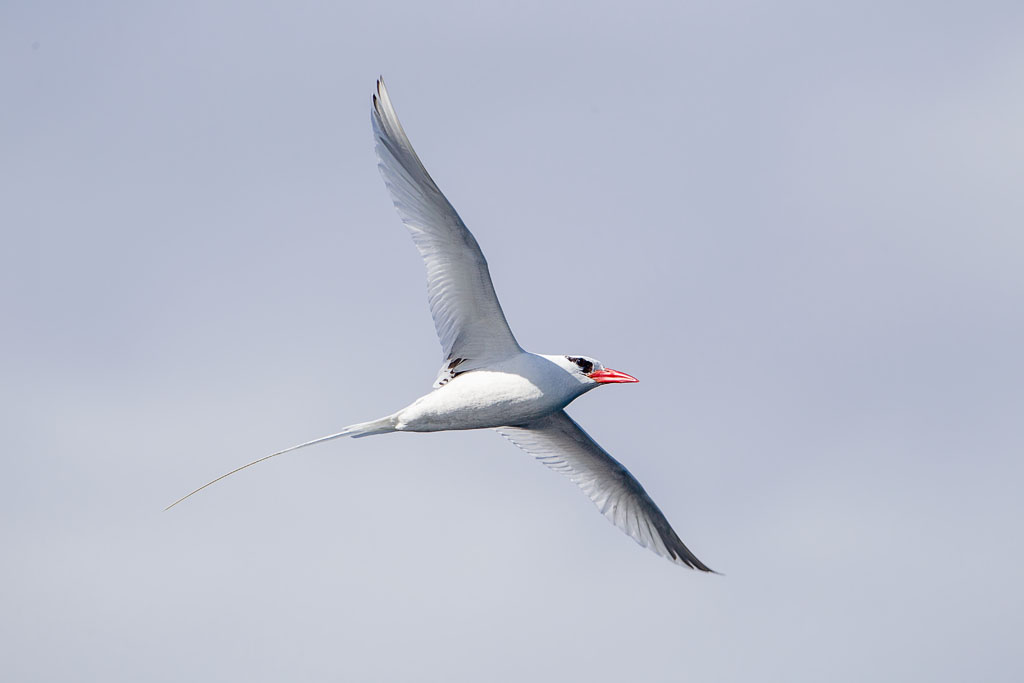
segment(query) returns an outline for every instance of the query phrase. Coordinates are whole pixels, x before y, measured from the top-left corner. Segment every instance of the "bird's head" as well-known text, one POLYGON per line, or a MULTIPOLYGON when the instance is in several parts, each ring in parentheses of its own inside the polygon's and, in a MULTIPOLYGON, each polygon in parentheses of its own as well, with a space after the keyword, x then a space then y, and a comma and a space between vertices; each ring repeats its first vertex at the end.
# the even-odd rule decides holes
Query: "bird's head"
POLYGON ((628 383, 639 382, 636 378, 623 372, 606 368, 597 360, 584 356, 563 356, 564 361, 558 364, 589 388, 593 388, 600 384, 621 383, 628 383))

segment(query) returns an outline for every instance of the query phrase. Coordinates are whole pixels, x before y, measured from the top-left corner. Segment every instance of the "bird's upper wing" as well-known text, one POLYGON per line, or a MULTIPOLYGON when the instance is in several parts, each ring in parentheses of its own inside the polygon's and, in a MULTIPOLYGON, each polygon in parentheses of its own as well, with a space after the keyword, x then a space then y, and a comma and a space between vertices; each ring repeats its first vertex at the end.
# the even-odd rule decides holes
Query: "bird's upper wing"
POLYGON ((595 442, 587 433, 562 410, 523 426, 499 428, 499 433, 555 471, 565 474, 593 501, 604 516, 638 543, 670 561, 707 572, 712 571, 705 565, 683 544, 662 513, 640 484, 626 469, 595 442))
POLYGON ((445 363, 435 385, 441 384, 454 372, 469 370, 522 352, 508 325, 494 290, 486 261, 477 242, 421 163, 399 121, 381 78, 373 98, 372 121, 380 170, 402 220, 409 229, 426 265, 430 309, 445 357, 445 363))

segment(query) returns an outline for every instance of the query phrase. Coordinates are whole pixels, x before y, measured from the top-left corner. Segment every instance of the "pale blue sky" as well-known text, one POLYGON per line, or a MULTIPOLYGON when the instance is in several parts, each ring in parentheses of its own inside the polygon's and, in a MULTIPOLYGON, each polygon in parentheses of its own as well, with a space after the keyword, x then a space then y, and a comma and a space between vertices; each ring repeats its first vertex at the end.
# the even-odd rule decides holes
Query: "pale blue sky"
POLYGON ((73 3, 7 2, 0 11, 0 204, 4 379, 0 391, 6 449, 0 488, 0 636, 2 680, 489 681, 1020 681, 1022 624, 1024 341, 1024 10, 1019 3, 522 3, 497 10, 480 3, 73 3), (569 411, 642 481, 689 546, 724 578, 685 571, 640 548, 603 519, 576 489, 491 432, 394 436, 336 442, 273 461, 221 483, 166 514, 160 508, 206 480, 260 455, 396 410, 429 388, 441 358, 424 298, 424 270, 377 173, 369 122, 370 93, 380 72, 421 158, 481 242, 512 329, 531 351, 591 355, 642 380, 585 395, 569 411))

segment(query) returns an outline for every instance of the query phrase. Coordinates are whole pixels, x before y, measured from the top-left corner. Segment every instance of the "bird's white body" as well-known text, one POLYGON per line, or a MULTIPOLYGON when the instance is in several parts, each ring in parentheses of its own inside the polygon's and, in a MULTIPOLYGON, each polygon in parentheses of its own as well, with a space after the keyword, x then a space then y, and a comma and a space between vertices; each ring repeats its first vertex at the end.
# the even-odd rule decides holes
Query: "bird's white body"
POLYGON ((422 256, 427 269, 428 301, 445 360, 432 391, 391 415, 368 422, 351 425, 340 432, 272 454, 214 480, 211 484, 241 469, 283 453, 344 436, 361 437, 398 431, 425 432, 494 428, 550 468, 571 478, 611 522, 641 544, 673 562, 705 571, 711 571, 689 551, 636 479, 581 429, 563 410, 572 400, 602 384, 636 382, 635 378, 583 356, 537 355, 524 351, 515 340, 493 289, 486 260, 476 240, 424 168, 398 120, 383 81, 379 81, 371 112, 379 167, 400 216, 422 256))
POLYGON ((442 386, 423 396, 390 417, 395 431, 424 432, 492 428, 527 424, 564 408, 574 399, 599 385, 591 382, 584 383, 565 370, 566 356, 545 356, 522 352, 489 367, 459 374, 442 386))

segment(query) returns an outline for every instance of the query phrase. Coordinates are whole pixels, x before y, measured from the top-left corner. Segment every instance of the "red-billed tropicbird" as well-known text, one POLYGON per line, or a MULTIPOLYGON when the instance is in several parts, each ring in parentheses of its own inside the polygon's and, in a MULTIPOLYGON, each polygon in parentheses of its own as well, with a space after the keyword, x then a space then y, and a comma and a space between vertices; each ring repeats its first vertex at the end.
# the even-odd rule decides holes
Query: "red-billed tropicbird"
POLYGON ((381 78, 372 101, 372 123, 380 169, 402 221, 408 229, 427 266, 429 308, 446 358, 431 391, 401 410, 377 420, 351 425, 342 431, 274 453, 223 475, 172 504, 169 508, 220 479, 266 459, 301 448, 345 436, 356 438, 399 431, 425 432, 492 428, 554 470, 568 476, 595 504, 606 518, 643 546, 676 563, 704 571, 711 571, 683 544, 662 513, 635 478, 565 413, 564 408, 577 397, 603 384, 637 382, 635 378, 586 356, 540 355, 524 351, 513 336, 494 291, 486 261, 477 242, 421 163, 400 123, 381 78))

